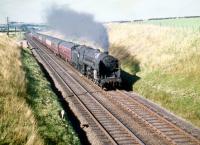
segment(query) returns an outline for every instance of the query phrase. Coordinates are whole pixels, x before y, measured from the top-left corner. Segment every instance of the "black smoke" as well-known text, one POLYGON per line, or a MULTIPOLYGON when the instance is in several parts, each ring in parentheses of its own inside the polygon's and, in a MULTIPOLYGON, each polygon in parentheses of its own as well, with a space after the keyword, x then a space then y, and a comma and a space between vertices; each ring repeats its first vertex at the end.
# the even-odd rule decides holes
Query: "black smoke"
POLYGON ((75 39, 82 41, 89 41, 93 43, 97 46, 103 48, 107 53, 109 45, 107 30, 102 23, 95 21, 94 18, 91 14, 85 13, 80 13, 73 10, 68 7, 62 7, 54 6, 49 9, 48 8, 47 18, 47 22, 50 27, 58 31, 63 34, 66 38, 75 39))

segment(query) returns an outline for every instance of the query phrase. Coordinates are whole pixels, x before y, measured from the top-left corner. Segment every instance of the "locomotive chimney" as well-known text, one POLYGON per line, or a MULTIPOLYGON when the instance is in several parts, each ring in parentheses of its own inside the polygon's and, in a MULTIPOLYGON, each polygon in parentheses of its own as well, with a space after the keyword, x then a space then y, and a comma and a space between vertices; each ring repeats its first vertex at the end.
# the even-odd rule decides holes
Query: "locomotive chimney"
POLYGON ((105 54, 109 54, 108 51, 104 51, 105 54))

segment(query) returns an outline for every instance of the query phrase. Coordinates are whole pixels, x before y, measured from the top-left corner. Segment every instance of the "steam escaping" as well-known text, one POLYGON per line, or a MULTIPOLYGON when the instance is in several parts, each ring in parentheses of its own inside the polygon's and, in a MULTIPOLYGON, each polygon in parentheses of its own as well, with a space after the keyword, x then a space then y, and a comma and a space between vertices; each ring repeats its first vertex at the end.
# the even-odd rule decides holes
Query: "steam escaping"
POLYGON ((47 14, 47 24, 53 29, 54 29, 64 35, 66 38, 74 40, 75 39, 78 41, 89 41, 93 43, 96 47, 100 47, 104 49, 105 52, 108 52, 109 43, 108 38, 107 30, 103 25, 102 23, 98 22, 95 21, 93 16, 90 14, 77 12, 69 8, 55 6, 50 9, 49 10, 47 14))

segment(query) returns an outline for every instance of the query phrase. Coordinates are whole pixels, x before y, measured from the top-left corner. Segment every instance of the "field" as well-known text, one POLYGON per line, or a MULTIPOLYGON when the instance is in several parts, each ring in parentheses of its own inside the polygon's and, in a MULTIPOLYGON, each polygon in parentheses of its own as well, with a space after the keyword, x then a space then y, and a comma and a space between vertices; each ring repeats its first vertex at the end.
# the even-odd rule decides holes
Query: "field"
MULTIPOLYGON (((168 26, 163 26, 152 24, 150 22, 141 24, 135 23, 115 23, 107 25, 109 31, 110 43, 110 53, 117 57, 121 60, 121 68, 136 78, 132 85, 133 90, 147 98, 159 104, 174 113, 189 121, 195 125, 200 127, 200 73, 199 69, 200 63, 200 32, 193 29, 187 29, 174 27, 174 25, 168 26)), ((194 23, 191 21, 187 23, 194 23)), ((169 23, 172 20, 168 20, 169 23)))
POLYGON ((173 27, 185 29, 192 29, 196 31, 199 31, 200 33, 200 17, 195 17, 197 18, 182 18, 170 19, 154 20, 146 20, 142 22, 139 23, 146 24, 152 24, 162 26, 173 27))
POLYGON ((51 85, 45 77, 39 66, 29 50, 18 47, 14 38, 11 39, 4 35, 0 36, 0 67, 1 65, 0 74, 0 118, 0 144, 26 144, 30 145, 33 144, 37 145, 44 144, 80 144, 79 138, 73 129, 70 122, 68 121, 67 114, 64 119, 60 119, 59 113, 62 107, 57 96, 52 90, 51 85))

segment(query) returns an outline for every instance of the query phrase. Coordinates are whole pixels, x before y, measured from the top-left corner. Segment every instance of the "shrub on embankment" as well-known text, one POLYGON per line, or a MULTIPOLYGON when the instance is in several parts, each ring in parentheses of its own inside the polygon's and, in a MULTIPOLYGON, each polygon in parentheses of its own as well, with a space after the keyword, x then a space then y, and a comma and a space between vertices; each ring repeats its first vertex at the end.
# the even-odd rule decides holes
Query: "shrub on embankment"
POLYGON ((136 75, 141 78, 133 85, 133 90, 147 98, 151 99, 172 112, 182 117, 196 125, 200 126, 200 62, 200 33, 191 29, 186 29, 167 27, 162 27, 154 25, 127 23, 121 24, 109 24, 108 26, 110 41, 110 52, 121 60, 123 70, 136 75))

